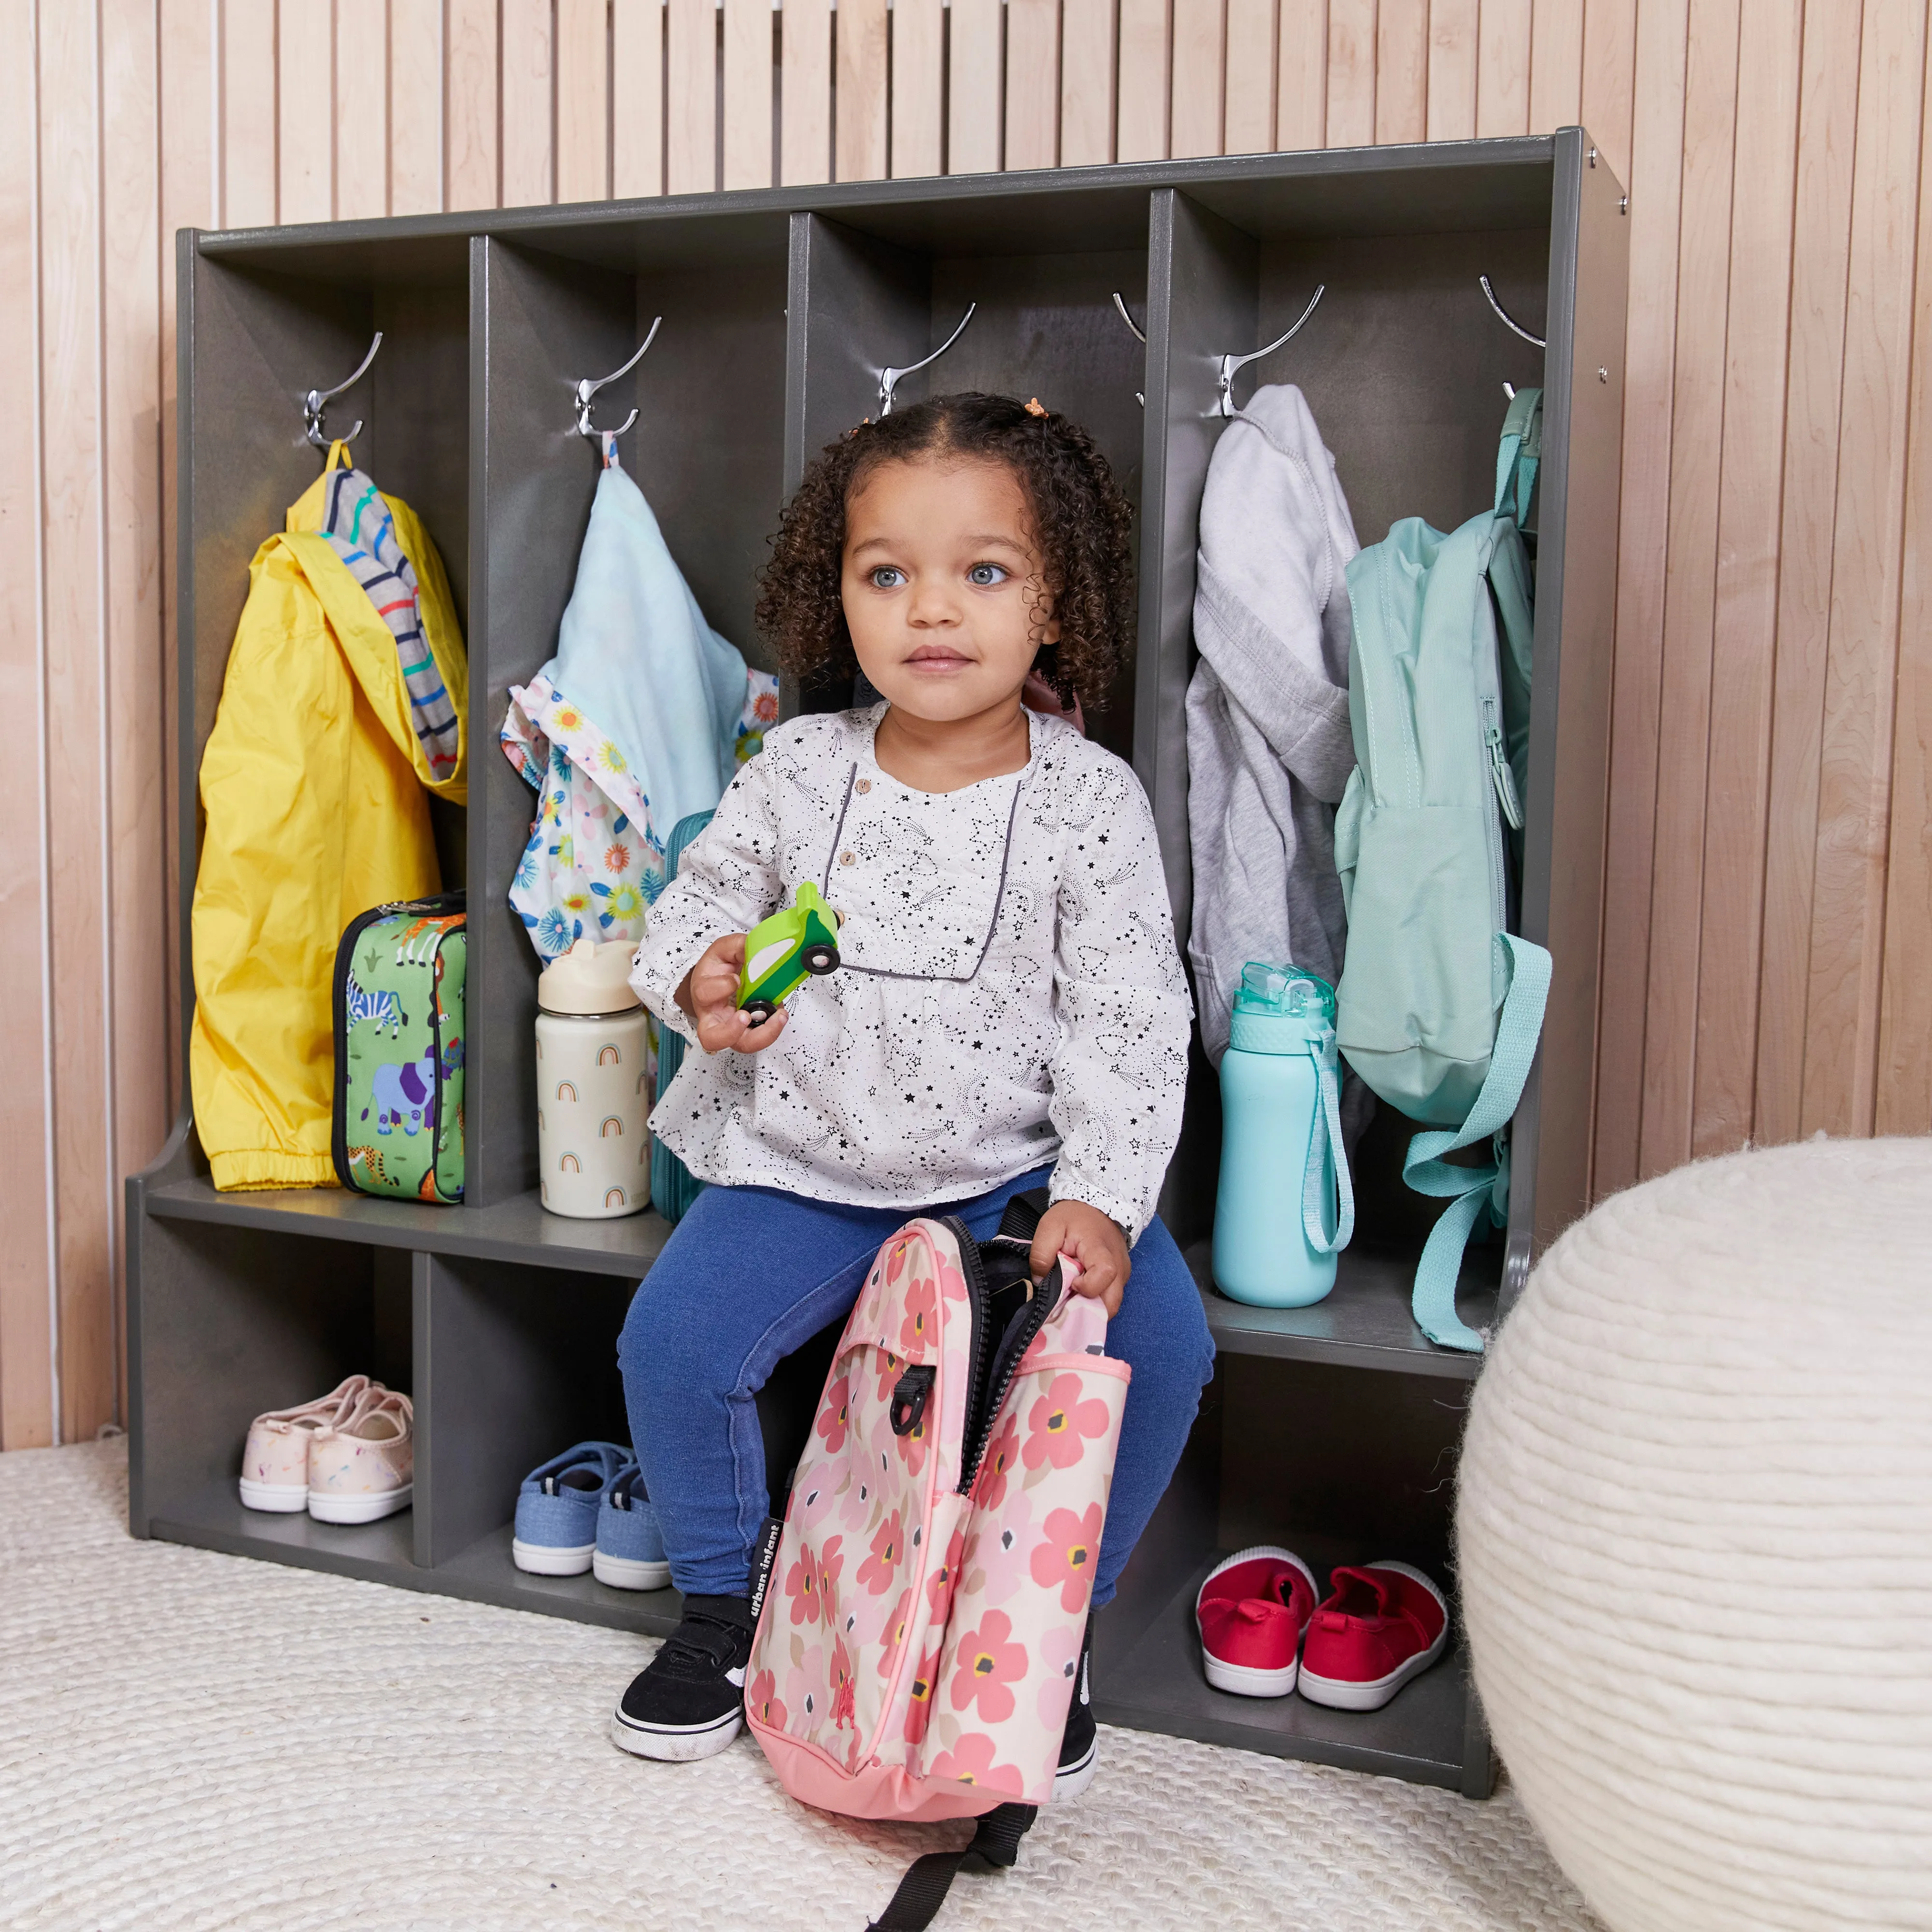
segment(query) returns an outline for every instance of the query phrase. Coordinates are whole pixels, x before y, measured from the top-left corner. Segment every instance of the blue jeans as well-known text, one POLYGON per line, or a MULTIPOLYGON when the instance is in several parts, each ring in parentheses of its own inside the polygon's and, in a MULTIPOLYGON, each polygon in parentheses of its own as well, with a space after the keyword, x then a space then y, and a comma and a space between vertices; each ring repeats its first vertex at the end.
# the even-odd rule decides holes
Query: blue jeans
MULTIPOLYGON (((754 1396, 781 1359, 849 1312, 878 1248, 917 1210, 860 1208, 819 1202, 771 1189, 711 1186, 682 1220, 633 1300, 618 1346, 632 1437, 677 1587, 686 1594, 747 1594, 753 1549, 769 1509, 764 1452, 754 1396)), ((1136 1242, 1121 1311, 1108 1328, 1108 1350, 1132 1369, 1092 1599, 1096 1608, 1112 1599, 1118 1576, 1172 1476, 1212 1370, 1214 1351, 1194 1282, 1172 1238, 1156 1217, 1136 1242)), ((1046 1184, 1044 1168, 942 1210, 959 1216, 976 1239, 994 1234, 1011 1196, 1046 1184)))

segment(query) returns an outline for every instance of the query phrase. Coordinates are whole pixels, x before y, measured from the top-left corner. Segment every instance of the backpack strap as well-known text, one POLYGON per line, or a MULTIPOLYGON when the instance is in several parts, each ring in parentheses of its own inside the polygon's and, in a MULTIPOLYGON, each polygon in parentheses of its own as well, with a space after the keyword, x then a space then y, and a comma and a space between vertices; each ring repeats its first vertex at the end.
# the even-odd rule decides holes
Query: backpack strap
POLYGON ((1494 508, 1496 513, 1510 514, 1519 530, 1523 527, 1528 514, 1540 458, 1543 392, 1539 387, 1520 389, 1510 400, 1504 424, 1498 458, 1494 508), (1512 508, 1509 502, 1513 486, 1515 500, 1512 508))
POLYGON ((1463 1251, 1482 1208, 1488 1204, 1500 1220, 1508 1210, 1508 1155, 1502 1134, 1514 1113, 1538 1048, 1552 970, 1552 957, 1546 950, 1515 934, 1496 934, 1496 944, 1504 949, 1511 974, 1486 1076, 1462 1128, 1420 1132, 1412 1138, 1405 1162, 1404 1179, 1418 1192, 1451 1201, 1430 1232, 1418 1268, 1412 1298, 1413 1318, 1433 1343, 1470 1352, 1483 1352, 1484 1337, 1460 1320, 1454 1304, 1463 1251), (1451 1165, 1440 1157, 1487 1137, 1495 1142, 1494 1159, 1486 1166, 1451 1165))
POLYGON ((928 1853, 916 1858, 904 1874, 884 1912, 867 1927, 867 1932, 924 1932, 944 1902, 956 1873, 970 1860, 982 1869, 1010 1868, 1016 1862, 1019 1841, 1036 1818, 1038 1807, 1007 1802, 978 1818, 974 1839, 959 1852, 928 1853))
POLYGON ((1355 1213, 1352 1180, 1342 1134, 1339 1106, 1340 1072, 1335 1032, 1330 1027, 1312 1046, 1320 1102, 1314 1120, 1304 1176, 1303 1210, 1304 1234, 1312 1251, 1322 1254, 1336 1253, 1348 1245, 1354 1232, 1355 1213), (1334 1238, 1324 1238, 1322 1232, 1324 1157, 1332 1149, 1336 1220, 1334 1238))

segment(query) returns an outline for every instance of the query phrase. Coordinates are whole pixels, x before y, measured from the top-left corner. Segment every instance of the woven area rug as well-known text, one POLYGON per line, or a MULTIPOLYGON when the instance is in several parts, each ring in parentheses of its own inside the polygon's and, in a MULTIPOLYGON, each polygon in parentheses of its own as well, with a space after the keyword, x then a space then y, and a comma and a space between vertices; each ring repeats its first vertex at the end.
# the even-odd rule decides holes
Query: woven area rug
MULTIPOLYGON (((958 1844, 965 1828, 872 1826, 816 1814, 788 1801, 748 1740, 696 1766, 651 1766, 621 1754, 604 1736, 614 1700, 652 1646, 624 1634, 164 1544, 127 1536, 122 1444, 0 1455, 0 1927, 94 1932, 238 1927, 327 1932, 341 1928, 608 1928, 623 1932, 775 1928, 861 1932, 915 1852, 958 1844)), ((1506 1789, 1488 1802, 1145 1734, 1103 1728, 1100 1774, 1082 1800, 1042 1816, 1011 1874, 962 1875, 934 1932, 1294 1928, 1329 1932, 1592 1932, 1594 1924, 1506 1789)))

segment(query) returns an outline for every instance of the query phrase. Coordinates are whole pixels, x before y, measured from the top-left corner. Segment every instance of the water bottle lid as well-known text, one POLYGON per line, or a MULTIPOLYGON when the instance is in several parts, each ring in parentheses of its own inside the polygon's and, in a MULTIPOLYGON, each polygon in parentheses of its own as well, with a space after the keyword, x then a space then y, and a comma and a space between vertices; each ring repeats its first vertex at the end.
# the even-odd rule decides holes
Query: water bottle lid
POLYGON ((587 936, 578 938, 568 952, 556 958, 539 975, 537 991, 540 1009, 552 1013, 592 1016, 609 1016, 632 1009, 641 1004, 628 982, 630 964, 635 948, 629 941, 598 943, 587 936))
POLYGON ((1280 968, 1252 962, 1244 968, 1242 983, 1235 996, 1231 1018, 1229 1046, 1233 1051, 1274 1054, 1306 1054, 1313 1047, 1333 1054, 1335 1004, 1334 991, 1320 976, 1292 966, 1280 968))
POLYGON ((1320 976, 1292 965, 1278 967, 1263 962, 1250 962, 1244 967, 1241 985, 1235 996, 1233 1009, 1238 1012, 1260 1013, 1333 1024, 1336 1010, 1334 989, 1320 976))

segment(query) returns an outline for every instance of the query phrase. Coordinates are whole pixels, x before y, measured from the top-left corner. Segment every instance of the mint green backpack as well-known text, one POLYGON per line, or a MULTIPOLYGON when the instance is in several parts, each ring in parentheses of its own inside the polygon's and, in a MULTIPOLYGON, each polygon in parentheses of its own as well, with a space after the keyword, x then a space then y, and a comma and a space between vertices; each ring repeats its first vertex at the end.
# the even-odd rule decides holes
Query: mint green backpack
POLYGON ((1443 1130, 1412 1138, 1403 1177, 1417 1192, 1451 1201, 1431 1233, 1417 1272, 1413 1306, 1416 1322, 1438 1345, 1480 1352, 1483 1339, 1456 1315, 1455 1286, 1468 1238, 1486 1205, 1498 1226, 1507 1221, 1508 1158, 1504 1134, 1535 1054, 1550 974, 1550 954, 1509 932, 1514 914, 1512 834, 1520 832, 1527 757, 1532 620, 1531 575, 1522 535, 1540 455, 1541 391, 1523 389, 1510 402, 1498 454, 1495 506, 1445 536, 1419 518, 1403 519, 1346 567, 1353 620, 1349 706, 1358 764, 1337 813, 1334 850, 1349 922, 1345 967, 1336 992, 1340 1052, 1379 1097, 1411 1118, 1443 1130), (1441 1157, 1488 1137, 1494 1144, 1490 1165, 1466 1168, 1441 1157))

